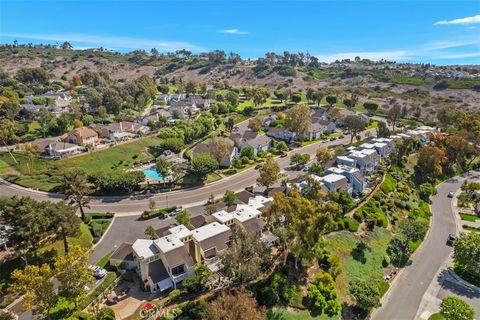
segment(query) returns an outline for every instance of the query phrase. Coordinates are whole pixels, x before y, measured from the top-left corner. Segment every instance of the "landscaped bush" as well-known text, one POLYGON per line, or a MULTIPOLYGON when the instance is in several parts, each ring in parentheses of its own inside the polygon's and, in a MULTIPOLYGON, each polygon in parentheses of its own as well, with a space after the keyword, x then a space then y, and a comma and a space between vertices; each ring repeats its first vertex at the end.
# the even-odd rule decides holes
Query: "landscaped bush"
POLYGON ((344 229, 348 229, 351 232, 355 232, 358 230, 359 226, 359 225, 358 221, 349 217, 344 217, 343 220, 343 225, 344 229))
POLYGON ((165 208, 153 210, 149 210, 143 211, 139 219, 142 220, 146 220, 158 217, 160 218, 164 218, 170 213, 176 209, 178 208, 174 206, 174 207, 165 208))

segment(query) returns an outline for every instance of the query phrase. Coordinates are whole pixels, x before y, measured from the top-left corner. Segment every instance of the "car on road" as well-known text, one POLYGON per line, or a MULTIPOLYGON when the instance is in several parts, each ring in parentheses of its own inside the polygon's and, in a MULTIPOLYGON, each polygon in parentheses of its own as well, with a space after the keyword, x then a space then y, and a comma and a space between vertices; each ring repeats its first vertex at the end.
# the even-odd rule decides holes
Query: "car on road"
POLYGON ((448 191, 447 197, 452 198, 453 198, 454 194, 453 190, 452 192, 451 190, 449 193, 448 191))
POLYGON ((283 153, 279 156, 282 158, 288 157, 287 156, 288 154, 287 153, 283 153))
POLYGON ((261 164, 257 164, 254 168, 254 169, 258 170, 261 166, 261 164))
POLYGON ((97 279, 101 279, 107 275, 107 271, 105 269, 98 266, 90 266, 89 268, 92 272, 93 276, 97 279))
POLYGON ((450 246, 452 246, 454 242, 456 239, 456 235, 454 234, 449 234, 447 240, 446 244, 450 246))
POLYGON ((331 140, 329 141, 334 141, 338 138, 335 137, 333 137, 329 139, 331 140))

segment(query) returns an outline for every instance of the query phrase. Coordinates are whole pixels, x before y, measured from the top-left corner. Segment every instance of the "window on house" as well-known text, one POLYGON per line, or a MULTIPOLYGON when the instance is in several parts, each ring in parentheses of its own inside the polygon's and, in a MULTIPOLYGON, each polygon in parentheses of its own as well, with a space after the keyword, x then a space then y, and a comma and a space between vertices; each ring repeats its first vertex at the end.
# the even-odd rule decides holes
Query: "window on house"
POLYGON ((173 276, 175 276, 185 273, 185 265, 179 265, 181 266, 177 266, 171 269, 171 272, 173 276))

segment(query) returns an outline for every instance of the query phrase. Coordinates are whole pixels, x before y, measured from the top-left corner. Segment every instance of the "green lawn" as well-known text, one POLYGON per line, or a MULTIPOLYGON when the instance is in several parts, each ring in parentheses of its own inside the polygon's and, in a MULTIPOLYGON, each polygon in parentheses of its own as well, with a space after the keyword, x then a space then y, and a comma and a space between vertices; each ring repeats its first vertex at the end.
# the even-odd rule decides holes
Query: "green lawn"
POLYGON ((108 265, 109 261, 110 258, 113 252, 114 251, 112 251, 101 258, 96 264, 98 266, 102 268, 104 268, 108 265))
POLYGON ((146 137, 134 141, 103 150, 61 160, 44 160, 42 159, 34 160, 33 168, 24 154, 19 152, 13 153, 17 161, 16 163, 8 153, 0 153, 0 173, 2 177, 11 182, 30 188, 46 191, 54 191, 58 184, 58 175, 63 169, 70 168, 82 168, 88 173, 101 172, 99 171, 108 172, 112 170, 121 170, 135 166, 142 162, 151 160, 153 157, 148 151, 148 147, 155 144, 159 139, 151 137, 146 137), (7 170, 9 166, 11 170, 7 170))
POLYGON ((475 215, 461 213, 460 215, 462 220, 471 222, 475 222, 476 220, 480 220, 480 217, 475 215))
POLYGON ((58 161, 61 165, 67 168, 78 167, 85 169, 89 173, 102 171, 106 172, 115 169, 122 169, 134 166, 143 161, 152 160, 153 156, 148 151, 148 147, 157 143, 159 139, 151 137, 146 137, 137 140, 103 150, 76 157, 74 157, 58 161))
POLYGON ((383 268, 382 264, 387 248, 392 236, 388 230, 381 228, 376 228, 366 240, 367 248, 363 250, 359 250, 360 239, 351 233, 346 231, 339 232, 331 236, 326 238, 326 249, 333 254, 340 256, 344 270, 338 277, 336 281, 339 298, 343 301, 347 301, 348 297, 348 282, 355 279, 364 280, 370 280, 381 281, 383 274, 383 268))
MULTIPOLYGON (((90 248, 93 242, 93 238, 89 228, 86 224, 82 223, 80 227, 81 233, 79 237, 75 238, 66 238, 70 246, 74 245, 78 245, 84 248, 90 248)), ((63 241, 59 240, 45 247, 40 251, 45 252, 49 251, 53 249, 59 254, 64 254, 64 250, 63 241)))

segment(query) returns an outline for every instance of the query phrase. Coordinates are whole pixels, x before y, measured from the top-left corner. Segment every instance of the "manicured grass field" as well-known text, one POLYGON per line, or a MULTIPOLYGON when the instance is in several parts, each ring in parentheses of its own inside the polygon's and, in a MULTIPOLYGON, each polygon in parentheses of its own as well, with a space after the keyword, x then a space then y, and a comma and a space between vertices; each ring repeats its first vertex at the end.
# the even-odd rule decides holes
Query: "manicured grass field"
POLYGON ((331 236, 326 239, 326 249, 330 252, 339 256, 341 259, 344 271, 337 277, 337 289, 339 297, 342 301, 348 301, 348 281, 354 279, 370 281, 381 281, 383 274, 383 268, 382 264, 387 248, 392 236, 388 230, 381 228, 375 228, 365 242, 367 247, 361 251, 359 244, 361 243, 360 239, 351 233, 346 231, 339 232, 331 236))
POLYGON ((137 140, 103 150, 76 157, 74 157, 58 161, 61 165, 67 168, 77 167, 85 169, 87 173, 103 171, 106 172, 115 169, 122 169, 127 168, 144 161, 153 159, 153 157, 148 151, 148 146, 155 145, 158 139, 149 137, 145 137, 137 140))

